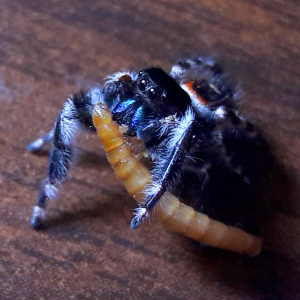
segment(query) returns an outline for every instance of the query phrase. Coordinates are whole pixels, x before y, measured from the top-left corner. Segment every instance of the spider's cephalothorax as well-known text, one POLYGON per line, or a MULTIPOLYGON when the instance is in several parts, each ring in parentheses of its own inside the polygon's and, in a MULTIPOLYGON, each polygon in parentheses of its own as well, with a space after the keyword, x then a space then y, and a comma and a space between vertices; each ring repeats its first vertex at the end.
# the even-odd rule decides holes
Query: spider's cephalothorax
POLYGON ((236 113, 236 91, 227 81, 219 65, 208 59, 197 59, 183 62, 174 65, 169 75, 159 68, 151 68, 143 70, 138 73, 118 72, 108 77, 104 87, 91 89, 86 93, 82 92, 69 98, 57 118, 52 131, 29 145, 29 150, 35 151, 41 148, 45 142, 53 142, 49 161, 48 176, 44 181, 31 220, 31 225, 36 228, 41 224, 47 199, 55 197, 57 184, 66 177, 72 157, 72 143, 75 138, 78 126, 82 124, 93 129, 92 117, 94 105, 103 101, 112 112, 113 120, 125 128, 125 135, 136 136, 144 141, 148 153, 154 164, 151 181, 144 191, 145 198, 136 211, 131 226, 135 229, 148 215, 162 195, 168 190, 179 197, 192 199, 197 209, 208 213, 213 217, 224 220, 234 225, 240 224, 249 211, 251 204, 246 201, 241 214, 241 201, 237 201, 240 191, 250 190, 251 183, 255 180, 257 165, 252 160, 259 152, 260 138, 250 123, 241 119, 236 113))

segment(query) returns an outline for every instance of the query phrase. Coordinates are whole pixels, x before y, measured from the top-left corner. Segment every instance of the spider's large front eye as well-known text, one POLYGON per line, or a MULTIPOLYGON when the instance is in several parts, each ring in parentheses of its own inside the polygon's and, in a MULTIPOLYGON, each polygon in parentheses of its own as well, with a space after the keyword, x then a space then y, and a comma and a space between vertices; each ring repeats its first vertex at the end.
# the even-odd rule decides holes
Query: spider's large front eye
POLYGON ((141 78, 138 82, 137 84, 138 88, 141 92, 145 91, 146 88, 148 83, 146 79, 145 78, 141 78))
POLYGON ((157 99, 158 97, 159 92, 158 91, 157 89, 152 87, 153 88, 150 88, 147 92, 147 96, 151 101, 152 99, 152 101, 157 99))

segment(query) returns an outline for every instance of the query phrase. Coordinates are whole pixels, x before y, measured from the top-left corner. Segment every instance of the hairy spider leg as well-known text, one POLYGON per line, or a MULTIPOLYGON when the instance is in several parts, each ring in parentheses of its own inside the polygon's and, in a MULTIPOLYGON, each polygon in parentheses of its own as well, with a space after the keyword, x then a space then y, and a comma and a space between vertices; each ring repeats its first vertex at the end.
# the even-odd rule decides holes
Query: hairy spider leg
POLYGON ((168 189, 171 183, 175 182, 178 178, 188 149, 193 138, 193 129, 195 122, 195 117, 191 109, 188 108, 184 116, 180 118, 177 125, 173 128, 170 134, 171 137, 165 147, 173 150, 171 152, 165 151, 164 156, 159 158, 162 163, 157 163, 152 173, 151 183, 147 187, 145 191, 146 196, 144 201, 140 203, 138 208, 137 208, 131 223, 131 227, 135 229, 144 221, 161 197, 168 189))
POLYGON ((54 135, 54 130, 49 131, 51 132, 45 134, 41 137, 37 139, 28 145, 27 149, 32 152, 41 151, 44 145, 49 144, 53 141, 54 135))
POLYGON ((101 91, 98 89, 92 89, 87 93, 81 92, 68 98, 61 111, 58 115, 55 122, 54 127, 49 133, 31 143, 27 148, 31 151, 38 151, 46 143, 52 142, 52 148, 49 155, 48 171, 47 177, 43 180, 38 197, 31 216, 30 225, 34 228, 38 228, 40 227, 45 216, 45 209, 48 200, 57 198, 58 194, 58 190, 57 185, 61 183, 66 177, 73 158, 73 145, 80 125, 95 130, 92 120, 92 113, 95 103, 98 102, 101 97, 101 91))

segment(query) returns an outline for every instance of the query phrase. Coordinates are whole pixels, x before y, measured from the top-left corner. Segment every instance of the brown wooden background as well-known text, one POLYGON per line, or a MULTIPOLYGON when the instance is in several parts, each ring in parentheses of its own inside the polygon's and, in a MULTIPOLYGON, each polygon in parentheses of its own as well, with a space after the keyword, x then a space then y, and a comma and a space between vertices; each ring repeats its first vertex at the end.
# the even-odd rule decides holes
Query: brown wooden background
POLYGON ((185 0, 123 1, 37 0, 0 0, 0 247, 0 299, 177 299, 300 299, 300 141, 299 137, 300 91, 300 5, 298 0, 185 0), (225 67, 244 88, 247 96, 242 104, 242 111, 264 131, 282 168, 282 181, 274 187, 276 204, 271 220, 267 222, 266 250, 255 259, 201 246, 185 238, 167 231, 159 224, 146 225, 135 231, 130 230, 131 210, 135 205, 112 173, 97 137, 82 135, 77 144, 81 154, 77 165, 72 168, 69 179, 62 187, 59 201, 50 203, 46 230, 37 232, 29 228, 28 222, 41 180, 46 175, 47 155, 34 155, 26 151, 27 144, 50 128, 67 95, 87 86, 93 86, 109 74, 121 69, 137 70, 154 65, 163 67, 167 70, 178 60, 200 55, 214 55, 224 62, 225 67))

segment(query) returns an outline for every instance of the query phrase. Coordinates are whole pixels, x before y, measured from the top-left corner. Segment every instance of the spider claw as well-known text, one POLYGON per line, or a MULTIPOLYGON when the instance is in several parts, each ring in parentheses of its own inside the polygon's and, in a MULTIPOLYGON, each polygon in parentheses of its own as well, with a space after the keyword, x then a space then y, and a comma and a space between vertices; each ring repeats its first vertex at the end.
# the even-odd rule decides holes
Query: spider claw
POLYGON ((38 206, 35 206, 33 210, 32 216, 30 220, 30 226, 35 229, 39 229, 43 227, 43 223, 42 221, 45 217, 45 213, 44 209, 38 206))
POLYGON ((131 227, 132 229, 136 229, 139 225, 145 221, 145 219, 149 217, 149 213, 147 209, 148 208, 143 207, 139 207, 135 209, 135 211, 134 216, 131 222, 131 227))
POLYGON ((27 150, 31 152, 35 152, 41 150, 42 146, 43 146, 44 142, 42 138, 39 138, 28 145, 27 150))

